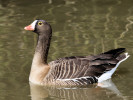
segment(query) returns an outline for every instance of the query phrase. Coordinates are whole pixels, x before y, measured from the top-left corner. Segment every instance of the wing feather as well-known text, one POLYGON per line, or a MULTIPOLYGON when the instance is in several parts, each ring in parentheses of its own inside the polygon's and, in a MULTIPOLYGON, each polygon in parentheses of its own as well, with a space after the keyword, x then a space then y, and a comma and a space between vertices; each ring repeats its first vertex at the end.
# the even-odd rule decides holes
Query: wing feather
MULTIPOLYGON (((51 79, 52 81, 65 82, 67 83, 60 83, 63 84, 69 84, 73 85, 78 84, 82 85, 85 84, 85 85, 95 83, 98 81, 98 77, 99 77, 104 73, 110 70, 115 67, 117 63, 125 57, 124 55, 122 56, 121 54, 119 57, 120 52, 116 53, 115 54, 115 50, 111 50, 113 51, 106 52, 99 55, 93 56, 83 56, 73 57, 75 56, 69 57, 61 58, 55 61, 50 62, 49 64, 51 67, 49 72, 47 76, 46 75, 46 79, 51 79), (112 53, 114 54, 111 54, 112 53)), ((116 51, 118 51, 122 49, 117 50, 116 48, 116 51)), ((60 84, 59 82, 58 84, 60 84)))

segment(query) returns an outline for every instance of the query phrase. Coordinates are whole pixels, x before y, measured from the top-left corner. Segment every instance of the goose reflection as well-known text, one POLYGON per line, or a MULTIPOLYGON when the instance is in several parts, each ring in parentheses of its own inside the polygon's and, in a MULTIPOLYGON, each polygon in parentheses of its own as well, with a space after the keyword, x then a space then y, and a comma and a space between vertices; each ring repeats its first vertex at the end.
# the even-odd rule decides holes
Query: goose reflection
POLYGON ((51 100, 102 100, 106 98, 109 100, 112 100, 113 97, 117 98, 117 100, 126 100, 126 98, 122 96, 122 95, 119 91, 115 85, 111 80, 108 80, 102 83, 103 84, 93 85, 89 85, 89 88, 88 86, 84 87, 63 87, 49 86, 45 87, 47 86, 42 86, 36 85, 32 83, 30 83, 31 100, 48 100, 46 99, 51 100))

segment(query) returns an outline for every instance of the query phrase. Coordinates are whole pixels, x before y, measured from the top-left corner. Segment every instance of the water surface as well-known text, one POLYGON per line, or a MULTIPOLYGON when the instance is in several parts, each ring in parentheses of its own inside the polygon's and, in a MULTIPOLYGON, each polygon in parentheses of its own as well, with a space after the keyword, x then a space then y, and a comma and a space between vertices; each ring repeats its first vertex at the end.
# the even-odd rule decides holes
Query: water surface
POLYGON ((20 1, 16 0, 0 0, 0 100, 108 100, 133 100, 133 56, 133 5, 133 0, 105 0, 107 1, 99 0, 81 0, 77 1, 73 0, 44 0, 46 1, 38 0, 24 0, 20 1), (54 60, 60 57, 71 56, 75 55, 77 56, 81 56, 93 54, 97 54, 108 50, 120 47, 126 48, 130 55, 131 55, 129 59, 121 64, 115 73, 112 78, 114 90, 99 87, 95 86, 81 87, 68 88, 58 87, 41 87, 32 85, 30 87, 28 79, 31 64, 35 46, 36 46, 36 34, 24 30, 23 27, 29 24, 37 18, 43 19, 49 22, 53 29, 53 36, 52 40, 49 54, 48 61, 54 60))

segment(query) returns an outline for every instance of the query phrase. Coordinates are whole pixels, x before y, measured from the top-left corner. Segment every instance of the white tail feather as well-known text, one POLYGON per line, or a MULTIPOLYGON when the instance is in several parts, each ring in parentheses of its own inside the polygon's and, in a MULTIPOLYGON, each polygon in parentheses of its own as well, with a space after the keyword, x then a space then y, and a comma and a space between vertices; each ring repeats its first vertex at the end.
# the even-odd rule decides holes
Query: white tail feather
POLYGON ((112 74, 113 74, 121 62, 125 61, 130 55, 127 54, 129 53, 125 53, 126 57, 126 58, 123 59, 117 63, 116 68, 115 66, 112 70, 108 71, 100 76, 98 79, 98 83, 99 83, 106 80, 111 78, 112 74))

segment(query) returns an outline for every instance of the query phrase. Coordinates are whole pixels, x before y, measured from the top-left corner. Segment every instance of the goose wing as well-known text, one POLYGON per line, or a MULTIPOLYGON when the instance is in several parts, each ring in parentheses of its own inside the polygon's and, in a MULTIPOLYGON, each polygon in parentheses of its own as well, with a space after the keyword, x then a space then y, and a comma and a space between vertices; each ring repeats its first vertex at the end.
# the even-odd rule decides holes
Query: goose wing
POLYGON ((98 82, 98 78, 104 73, 111 70, 113 68, 114 68, 119 61, 125 58, 125 56, 124 54, 120 55, 121 53, 125 51, 125 50, 122 49, 118 50, 115 49, 115 53, 116 51, 120 51, 114 54, 114 51, 109 51, 96 56, 86 56, 78 57, 72 56, 74 57, 69 57, 61 58, 55 61, 50 62, 49 64, 51 67, 51 68, 48 74, 48 78, 50 79, 50 78, 55 80, 58 81, 64 81, 70 83, 75 82, 82 85, 85 84, 90 84, 98 82))

